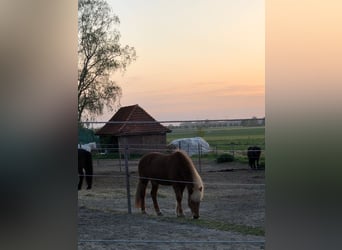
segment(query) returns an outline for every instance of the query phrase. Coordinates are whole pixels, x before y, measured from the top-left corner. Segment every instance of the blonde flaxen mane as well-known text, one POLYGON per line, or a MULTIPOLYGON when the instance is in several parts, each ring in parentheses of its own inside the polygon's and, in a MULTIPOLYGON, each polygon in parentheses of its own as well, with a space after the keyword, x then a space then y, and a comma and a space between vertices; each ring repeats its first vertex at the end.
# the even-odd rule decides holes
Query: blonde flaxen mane
POLYGON ((193 192, 190 197, 192 201, 197 202, 198 202, 202 201, 204 192, 204 187, 203 182, 194 165, 191 159, 187 154, 187 153, 181 150, 177 150, 176 152, 180 152, 183 156, 189 163, 190 167, 191 165, 191 169, 193 180, 193 192))
POLYGON ((193 193, 191 195, 191 200, 195 202, 200 202, 203 198, 204 190, 204 186, 201 178, 197 172, 196 169, 193 173, 194 186, 193 187, 193 193))

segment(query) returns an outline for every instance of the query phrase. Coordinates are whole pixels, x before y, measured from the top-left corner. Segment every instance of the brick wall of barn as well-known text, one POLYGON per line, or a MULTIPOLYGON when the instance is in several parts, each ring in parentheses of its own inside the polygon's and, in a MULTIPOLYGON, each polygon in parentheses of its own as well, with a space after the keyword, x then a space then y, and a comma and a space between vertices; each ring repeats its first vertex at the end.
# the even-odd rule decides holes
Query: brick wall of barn
POLYGON ((129 146, 129 153, 138 154, 144 154, 153 151, 158 151, 159 148, 161 150, 159 151, 164 151, 166 147, 166 135, 164 134, 159 134, 157 135, 148 135, 128 136, 120 137, 119 136, 118 141, 120 148, 124 148, 126 144, 127 145, 129 146))

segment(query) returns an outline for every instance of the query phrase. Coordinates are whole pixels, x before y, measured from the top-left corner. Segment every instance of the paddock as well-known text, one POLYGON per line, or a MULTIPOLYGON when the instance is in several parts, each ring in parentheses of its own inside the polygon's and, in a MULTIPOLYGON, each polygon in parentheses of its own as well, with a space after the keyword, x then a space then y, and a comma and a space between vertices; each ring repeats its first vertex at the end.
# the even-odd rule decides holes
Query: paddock
MULTIPOLYGON (((183 206, 186 218, 177 218, 175 214, 176 201, 174 192, 170 186, 160 186, 158 193, 158 201, 164 216, 157 216, 154 211, 152 200, 149 194, 151 185, 147 187, 146 204, 146 211, 149 215, 142 215, 139 209, 133 207, 130 215, 128 211, 126 176, 125 172, 118 160, 94 160, 94 174, 92 190, 82 190, 78 192, 79 221, 78 231, 79 237, 78 249, 158 249, 165 248, 178 250, 187 249, 263 249, 265 237, 265 170, 253 170, 246 164, 234 162, 218 164, 213 161, 202 161, 200 174, 205 185, 204 197, 200 208, 201 218, 197 221, 191 219, 191 214, 186 202, 188 194, 184 193, 183 206)), ((128 161, 131 201, 133 205, 136 186, 138 181, 138 159, 128 161)))

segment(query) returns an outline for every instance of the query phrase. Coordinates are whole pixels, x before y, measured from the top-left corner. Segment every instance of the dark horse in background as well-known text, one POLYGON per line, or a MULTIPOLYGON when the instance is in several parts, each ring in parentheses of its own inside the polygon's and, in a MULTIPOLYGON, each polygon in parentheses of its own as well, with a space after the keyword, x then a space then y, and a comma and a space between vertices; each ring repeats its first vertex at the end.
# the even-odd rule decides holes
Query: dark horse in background
POLYGON ((78 169, 79 177, 78 190, 81 190, 84 177, 85 174, 85 177, 87 185, 87 189, 91 189, 92 185, 93 165, 92 160, 92 156, 91 152, 81 148, 79 148, 78 151, 78 169))
POLYGON ((141 208, 142 213, 145 214, 145 195, 148 182, 150 181, 152 185, 151 194, 155 210, 158 215, 162 215, 157 200, 157 193, 159 185, 169 185, 173 187, 177 199, 176 213, 179 218, 184 216, 182 205, 183 190, 187 187, 188 193, 188 205, 190 208, 194 219, 199 218, 199 209, 200 203, 203 197, 204 188, 202 180, 197 171, 192 161, 185 152, 178 150, 171 154, 164 154, 155 152, 147 154, 141 158, 138 166, 139 174, 139 181, 136 192, 136 199, 135 204, 137 208, 141 208))
POLYGON ((259 165, 259 161, 261 153, 261 148, 257 146, 250 146, 249 148, 248 146, 247 154, 249 162, 249 166, 253 169, 258 169, 259 165))

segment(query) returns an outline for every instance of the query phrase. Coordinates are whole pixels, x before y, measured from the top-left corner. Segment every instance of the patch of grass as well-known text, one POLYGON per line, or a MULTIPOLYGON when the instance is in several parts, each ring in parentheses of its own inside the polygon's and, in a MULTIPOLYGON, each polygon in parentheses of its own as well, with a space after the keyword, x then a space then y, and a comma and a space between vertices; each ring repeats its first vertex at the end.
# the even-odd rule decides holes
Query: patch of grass
POLYGON ((157 198, 167 198, 168 196, 167 195, 162 193, 158 193, 157 196, 157 198))
POLYGON ((230 231, 240 233, 246 235, 264 236, 265 232, 262 228, 258 227, 254 227, 229 223, 218 221, 212 221, 200 219, 198 220, 190 220, 191 224, 194 224, 203 227, 220 230, 223 231, 230 231))
POLYGON ((265 230, 260 227, 255 227, 249 226, 230 223, 220 221, 216 221, 201 219, 201 218, 197 220, 186 218, 179 218, 161 217, 157 217, 157 220, 171 222, 173 223, 190 224, 210 229, 217 229, 215 230, 234 232, 240 233, 245 235, 264 236, 265 236, 265 230))

